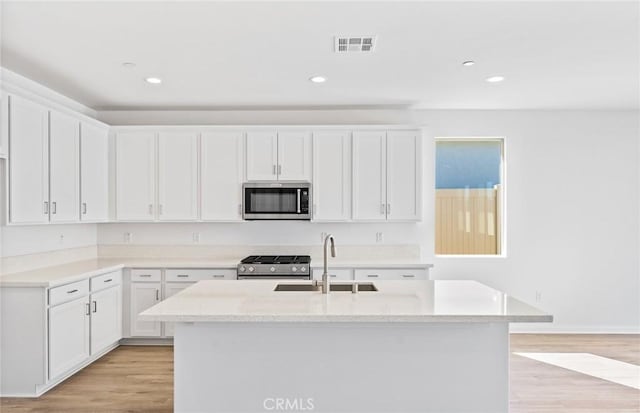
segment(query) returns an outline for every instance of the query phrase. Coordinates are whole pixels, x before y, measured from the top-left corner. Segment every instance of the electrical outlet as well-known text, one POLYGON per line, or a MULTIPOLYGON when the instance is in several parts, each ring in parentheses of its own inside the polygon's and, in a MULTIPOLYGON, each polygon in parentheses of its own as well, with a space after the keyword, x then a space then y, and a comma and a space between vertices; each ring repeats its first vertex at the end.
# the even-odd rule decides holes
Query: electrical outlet
POLYGON ((378 243, 382 243, 383 241, 383 233, 381 232, 377 232, 376 235, 376 242, 378 243))
POLYGON ((126 243, 127 244, 132 242, 132 234, 133 233, 128 232, 124 233, 124 243, 126 243))
POLYGON ((192 235, 192 239, 194 243, 199 243, 200 241, 200 233, 198 232, 193 232, 192 235))
POLYGON ((536 291, 535 297, 535 301, 538 303, 542 302, 542 292, 540 291, 536 291))
POLYGON ((59 242, 60 244, 64 244, 64 234, 60 234, 59 237, 59 242))

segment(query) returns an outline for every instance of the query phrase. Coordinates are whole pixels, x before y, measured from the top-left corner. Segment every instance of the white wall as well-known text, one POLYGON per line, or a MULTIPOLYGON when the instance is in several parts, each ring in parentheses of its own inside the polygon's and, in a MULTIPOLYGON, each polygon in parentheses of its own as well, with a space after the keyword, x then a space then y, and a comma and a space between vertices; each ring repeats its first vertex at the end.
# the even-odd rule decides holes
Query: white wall
POLYGON ((97 228, 96 224, 63 224, 59 225, 6 226, 2 227, 1 236, 2 256, 7 257, 30 254, 47 252, 71 248, 90 246, 95 246, 97 238, 97 228))
MULTIPOLYGON (((201 244, 222 244, 287 245, 320 243, 320 232, 333 232, 342 244, 375 244, 375 232, 384 231, 386 244, 421 244, 424 259, 435 263, 434 276, 443 279, 477 279, 553 313, 557 319, 553 325, 524 326, 529 329, 565 331, 640 331, 640 213, 639 195, 640 191, 640 129, 636 112, 541 111, 408 111, 387 110, 375 112, 376 123, 394 123, 399 121, 426 125, 424 222, 417 224, 339 224, 282 223, 204 224, 115 224, 99 225, 98 244, 122 244, 124 232, 132 232, 132 244, 193 244, 192 232, 200 232, 201 244), (507 257, 455 258, 433 257, 433 167, 433 138, 448 136, 502 136, 506 138, 507 166, 507 257)), ((141 113, 101 112, 97 117, 118 124, 148 124, 158 122, 166 114, 170 124, 199 123, 251 123, 252 111, 235 113, 230 118, 217 113, 202 112, 183 114, 174 111, 141 113)), ((359 123, 370 117, 361 111, 287 111, 283 112, 261 112, 255 123, 309 123, 320 124, 359 123)))

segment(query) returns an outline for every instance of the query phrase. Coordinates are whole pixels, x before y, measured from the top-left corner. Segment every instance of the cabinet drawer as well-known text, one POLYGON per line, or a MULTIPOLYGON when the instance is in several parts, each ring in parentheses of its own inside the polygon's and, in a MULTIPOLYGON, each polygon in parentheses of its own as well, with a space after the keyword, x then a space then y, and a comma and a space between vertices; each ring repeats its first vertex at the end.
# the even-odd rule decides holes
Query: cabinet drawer
MULTIPOLYGON (((332 280, 353 280, 353 273, 351 269, 335 269, 329 268, 329 275, 332 280)), ((322 279, 322 275, 324 270, 316 268, 317 269, 313 269, 313 279, 320 280, 322 279)))
POLYGON ((162 277, 161 276, 161 269, 131 269, 131 281, 136 282, 160 282, 162 277))
POLYGON ((121 271, 116 271, 96 276, 90 279, 90 288, 91 292, 95 292, 112 286, 121 284, 121 271))
POLYGON ((67 302, 86 295, 89 291, 89 280, 88 279, 49 289, 49 305, 52 306, 62 303, 67 302))
POLYGON ((408 269, 355 269, 355 279, 358 280, 427 280, 428 276, 427 271, 423 269, 412 268, 408 269))
POLYGON ((165 281, 182 282, 191 282, 205 280, 233 280, 237 278, 237 273, 235 269, 167 269, 165 272, 165 281))

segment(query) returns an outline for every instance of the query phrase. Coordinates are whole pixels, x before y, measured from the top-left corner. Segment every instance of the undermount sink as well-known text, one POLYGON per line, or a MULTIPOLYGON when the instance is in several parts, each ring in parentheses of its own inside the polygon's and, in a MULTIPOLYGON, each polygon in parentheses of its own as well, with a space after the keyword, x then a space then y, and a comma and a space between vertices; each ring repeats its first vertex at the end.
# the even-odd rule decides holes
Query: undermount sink
MULTIPOLYGON (((303 284, 278 284, 274 291, 295 291, 302 292, 321 291, 321 285, 303 284)), ((350 283, 346 284, 330 284, 330 291, 343 292, 352 292, 353 284, 350 283)), ((358 283, 358 292, 373 292, 378 291, 374 284, 370 283, 358 283)))

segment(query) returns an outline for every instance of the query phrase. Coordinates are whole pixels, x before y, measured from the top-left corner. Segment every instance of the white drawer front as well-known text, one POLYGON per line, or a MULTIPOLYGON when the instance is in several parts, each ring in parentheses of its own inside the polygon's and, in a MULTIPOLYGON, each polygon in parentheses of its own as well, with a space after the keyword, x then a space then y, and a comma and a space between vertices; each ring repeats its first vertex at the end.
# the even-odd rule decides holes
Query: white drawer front
POLYGON ((89 290, 89 280, 88 279, 49 289, 49 305, 52 306, 62 303, 70 301, 88 294, 89 290))
MULTIPOLYGON (((332 280, 353 280, 353 271, 350 269, 335 269, 329 268, 328 274, 332 280)), ((317 269, 313 269, 313 279, 320 280, 322 279, 322 275, 324 271, 323 269, 319 269, 315 268, 317 269)))
POLYGON ((237 279, 237 273, 235 269, 167 269, 165 272, 165 280, 171 282, 190 282, 206 280, 232 280, 237 279))
POLYGON ((116 271, 96 276, 90 279, 90 288, 92 292, 100 291, 101 290, 112 286, 121 284, 121 271, 116 271))
POLYGON ((160 269, 131 269, 131 281, 138 282, 160 282, 162 278, 160 269))
POLYGON ((428 274, 426 270, 422 269, 411 268, 409 269, 355 269, 355 279, 358 280, 428 280, 428 274))

